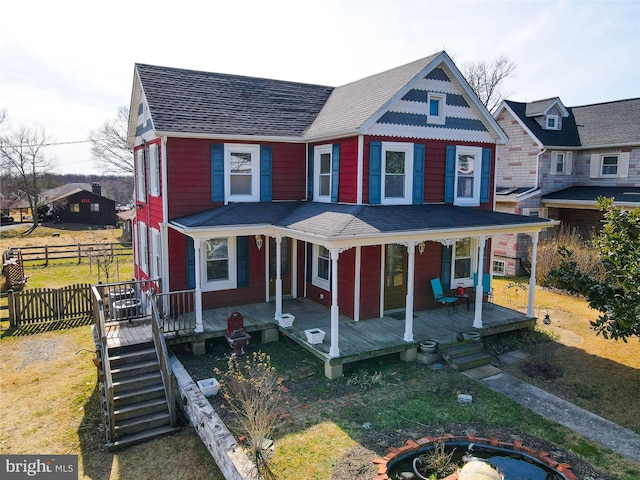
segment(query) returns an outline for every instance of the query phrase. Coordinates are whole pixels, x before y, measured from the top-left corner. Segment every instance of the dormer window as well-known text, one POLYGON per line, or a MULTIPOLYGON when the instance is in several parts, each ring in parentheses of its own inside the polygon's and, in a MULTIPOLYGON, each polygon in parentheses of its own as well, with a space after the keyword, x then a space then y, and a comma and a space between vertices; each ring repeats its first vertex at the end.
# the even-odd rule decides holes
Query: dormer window
POLYGON ((428 107, 427 124, 435 124, 444 125, 446 117, 445 116, 446 94, 437 93, 429 92, 427 102, 428 107))
POLYGON ((547 115, 546 122, 546 129, 551 130, 558 130, 559 128, 559 120, 557 115, 547 115))

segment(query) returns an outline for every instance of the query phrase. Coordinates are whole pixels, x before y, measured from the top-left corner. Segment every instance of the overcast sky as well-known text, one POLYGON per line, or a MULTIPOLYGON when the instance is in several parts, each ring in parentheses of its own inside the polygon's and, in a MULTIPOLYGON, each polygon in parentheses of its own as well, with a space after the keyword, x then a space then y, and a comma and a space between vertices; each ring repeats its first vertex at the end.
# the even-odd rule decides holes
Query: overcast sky
MULTIPOLYGON (((629 98, 640 97, 640 1, 530 1, 340 0, 253 1, 233 0, 127 1, 13 0, 3 3, 0 33, 0 107, 7 110, 11 127, 40 125, 57 142, 87 141, 90 131, 116 115, 120 106, 129 107, 135 62, 336 86, 445 50, 461 69, 465 62, 490 59, 504 53, 518 66, 514 76, 504 84, 511 100, 528 101, 558 96, 567 107, 629 98)), ((58 173, 99 173, 90 157, 90 143, 47 147, 47 153, 58 158, 58 173)))

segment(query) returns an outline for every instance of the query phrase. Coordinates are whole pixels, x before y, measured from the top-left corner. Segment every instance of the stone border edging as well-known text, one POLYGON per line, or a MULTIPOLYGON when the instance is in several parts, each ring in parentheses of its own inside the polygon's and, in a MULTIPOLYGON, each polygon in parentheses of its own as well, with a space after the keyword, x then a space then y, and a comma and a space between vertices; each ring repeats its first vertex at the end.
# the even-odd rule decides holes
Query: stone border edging
POLYGON ((175 387, 177 391, 176 399, 179 408, 185 415, 198 434, 220 469, 225 479, 230 480, 258 480, 257 470, 216 412, 176 356, 171 356, 169 360, 171 367, 176 379, 175 387))
MULTIPOLYGON (((472 435, 464 436, 456 436, 449 434, 439 437, 433 437, 429 436, 416 440, 409 439, 402 447, 390 447, 388 454, 381 458, 375 458, 372 462, 378 466, 378 470, 374 480, 390 480, 388 473, 388 464, 398 456, 407 454, 418 450, 427 445, 434 445, 441 442, 469 442, 477 444, 510 449, 526 454, 537 459, 551 468, 556 470, 564 475, 567 480, 578 480, 578 477, 573 473, 569 464, 557 462, 550 458, 548 453, 544 451, 538 451, 524 445, 522 441, 516 440, 513 442, 503 442, 494 437, 488 438, 477 437, 472 435)), ((455 473, 445 478, 445 480, 457 480, 459 474, 455 473)))

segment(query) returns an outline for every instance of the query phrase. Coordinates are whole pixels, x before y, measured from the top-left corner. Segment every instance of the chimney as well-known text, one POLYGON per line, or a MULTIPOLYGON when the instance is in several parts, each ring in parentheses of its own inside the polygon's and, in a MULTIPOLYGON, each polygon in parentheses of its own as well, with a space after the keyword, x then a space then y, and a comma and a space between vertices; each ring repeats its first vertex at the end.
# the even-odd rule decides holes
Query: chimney
POLYGON ((101 195, 101 184, 96 182, 92 183, 92 193, 96 194, 97 195, 101 195))

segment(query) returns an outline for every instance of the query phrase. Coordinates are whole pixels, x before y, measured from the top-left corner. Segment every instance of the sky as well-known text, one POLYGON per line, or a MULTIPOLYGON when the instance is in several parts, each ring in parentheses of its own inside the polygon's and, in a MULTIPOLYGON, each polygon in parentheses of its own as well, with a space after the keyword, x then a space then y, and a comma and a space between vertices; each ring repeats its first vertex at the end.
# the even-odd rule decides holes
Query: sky
POLYGON ((122 105, 129 108, 135 63, 139 63, 337 86, 422 58, 445 49, 461 70, 466 62, 487 61, 504 54, 518 67, 503 87, 512 101, 530 101, 558 96, 567 107, 640 97, 640 1, 539 0, 449 1, 423 0, 253 0, 206 0, 156 1, 116 0, 101 2, 61 0, 12 0, 3 4, 0 34, 0 109, 6 109, 9 120, 0 128, 42 127, 56 145, 47 146, 46 154, 57 160, 56 173, 101 174, 90 154, 89 134, 115 116, 122 105))

